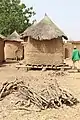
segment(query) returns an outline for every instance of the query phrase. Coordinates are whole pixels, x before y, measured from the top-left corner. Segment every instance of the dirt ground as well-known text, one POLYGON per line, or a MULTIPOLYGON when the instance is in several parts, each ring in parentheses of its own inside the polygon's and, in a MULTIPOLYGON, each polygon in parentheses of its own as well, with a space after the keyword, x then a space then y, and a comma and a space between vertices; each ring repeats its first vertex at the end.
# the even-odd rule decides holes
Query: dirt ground
MULTIPOLYGON (((13 107, 14 99, 14 94, 8 96, 2 101, 0 101, 0 120, 80 120, 80 104, 76 104, 78 105, 72 107, 64 106, 63 108, 55 109, 50 109, 44 110, 40 112, 21 110, 14 110, 13 107)), ((46 85, 53 82, 52 78, 54 77, 54 71, 36 71, 28 71, 28 72, 25 70, 17 70, 15 67, 16 64, 15 63, 11 64, 6 64, 1 67, 0 68, 0 87, 2 87, 2 84, 7 81, 14 81, 17 77, 19 81, 22 80, 26 83, 25 84, 30 86, 31 87, 35 88, 36 91, 38 91, 46 85)), ((69 91, 76 97, 80 100, 80 73, 68 73, 66 70, 65 73, 62 77, 62 75, 57 75, 56 79, 61 87, 61 88, 66 89, 69 91)))

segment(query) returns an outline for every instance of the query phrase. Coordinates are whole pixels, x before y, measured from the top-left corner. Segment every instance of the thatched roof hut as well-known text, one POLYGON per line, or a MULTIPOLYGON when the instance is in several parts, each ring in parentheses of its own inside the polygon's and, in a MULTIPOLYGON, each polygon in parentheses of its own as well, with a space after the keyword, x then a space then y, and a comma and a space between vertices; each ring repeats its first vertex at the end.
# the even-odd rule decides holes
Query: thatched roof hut
POLYGON ((25 30, 22 34, 22 39, 23 37, 25 42, 26 40, 26 44, 24 48, 24 57, 26 60, 27 64, 52 64, 61 63, 63 59, 63 54, 62 56, 63 48, 63 42, 62 38, 63 36, 66 40, 67 39, 66 35, 55 25, 47 15, 45 15, 43 19, 38 23, 34 25, 33 25, 25 30))
POLYGON ((21 43, 23 40, 19 38, 21 37, 16 31, 16 29, 12 34, 5 39, 5 59, 16 59, 17 56, 19 58, 17 59, 22 59, 23 57, 23 47, 21 43))
POLYGON ((5 37, 4 36, 0 34, 0 62, 1 64, 4 60, 4 39, 5 37))
POLYGON ((25 30, 22 34, 23 37, 30 36, 31 36, 31 38, 38 40, 49 40, 60 37, 63 37, 67 39, 66 35, 53 23, 49 17, 45 14, 45 16, 40 22, 33 25, 25 30))

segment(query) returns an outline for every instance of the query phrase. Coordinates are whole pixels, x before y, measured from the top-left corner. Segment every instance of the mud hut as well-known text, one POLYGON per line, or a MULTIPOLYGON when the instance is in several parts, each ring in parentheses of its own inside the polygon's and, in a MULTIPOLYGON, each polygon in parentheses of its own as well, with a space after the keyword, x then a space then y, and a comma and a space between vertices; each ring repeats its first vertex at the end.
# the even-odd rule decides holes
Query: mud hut
POLYGON ((26 64, 39 64, 39 65, 43 64, 50 65, 59 64, 63 62, 63 38, 66 39, 67 39, 67 38, 61 30, 53 23, 49 17, 45 14, 44 18, 38 23, 35 24, 25 30, 22 34, 22 38, 23 38, 25 43, 24 44, 24 58, 26 62, 26 64))
POLYGON ((1 35, 0 36, 0 62, 1 64, 4 60, 4 39, 5 37, 1 35))
POLYGON ((21 43, 21 42, 24 40, 20 39, 20 36, 15 30, 12 34, 5 39, 5 59, 7 60, 8 59, 15 60, 16 58, 21 60, 23 57, 23 47, 21 43))

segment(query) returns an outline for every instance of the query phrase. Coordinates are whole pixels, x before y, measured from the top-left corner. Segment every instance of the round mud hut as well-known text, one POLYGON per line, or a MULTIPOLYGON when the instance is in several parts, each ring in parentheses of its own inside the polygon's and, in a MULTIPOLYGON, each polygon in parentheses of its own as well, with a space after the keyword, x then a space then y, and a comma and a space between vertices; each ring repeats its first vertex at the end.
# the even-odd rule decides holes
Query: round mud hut
POLYGON ((13 60, 18 59, 20 60, 23 59, 23 45, 21 43, 23 40, 19 38, 21 37, 15 30, 12 34, 5 39, 5 60, 9 59, 13 60))
POLYGON ((26 62, 26 64, 37 65, 43 65, 41 64, 48 65, 54 65, 59 64, 63 62, 63 38, 66 39, 67 39, 67 38, 63 32, 53 23, 49 17, 45 14, 44 18, 38 23, 35 24, 26 29, 22 34, 22 38, 24 39, 24 58, 26 62))
POLYGON ((4 60, 4 41, 5 37, 4 36, 0 34, 0 65, 4 60))

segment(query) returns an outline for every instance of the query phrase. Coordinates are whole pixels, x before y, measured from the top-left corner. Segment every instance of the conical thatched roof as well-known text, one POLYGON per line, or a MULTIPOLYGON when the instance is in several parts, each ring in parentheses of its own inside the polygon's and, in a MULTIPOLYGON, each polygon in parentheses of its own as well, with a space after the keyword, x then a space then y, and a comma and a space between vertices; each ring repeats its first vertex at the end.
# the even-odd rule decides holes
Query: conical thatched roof
POLYGON ((29 36, 30 36, 34 39, 39 40, 49 40, 60 37, 63 37, 67 39, 67 38, 63 32, 55 25, 47 15, 45 15, 43 19, 38 23, 34 25, 33 25, 25 30, 22 34, 22 36, 23 38, 29 36))
POLYGON ((20 42, 24 40, 20 39, 21 37, 16 31, 16 29, 11 35, 7 37, 7 40, 11 41, 15 41, 20 42))

